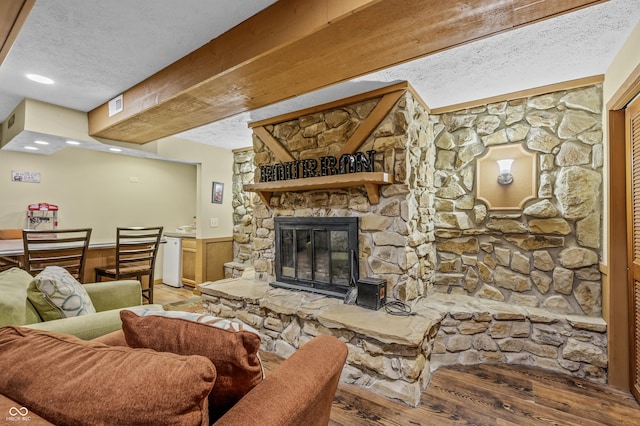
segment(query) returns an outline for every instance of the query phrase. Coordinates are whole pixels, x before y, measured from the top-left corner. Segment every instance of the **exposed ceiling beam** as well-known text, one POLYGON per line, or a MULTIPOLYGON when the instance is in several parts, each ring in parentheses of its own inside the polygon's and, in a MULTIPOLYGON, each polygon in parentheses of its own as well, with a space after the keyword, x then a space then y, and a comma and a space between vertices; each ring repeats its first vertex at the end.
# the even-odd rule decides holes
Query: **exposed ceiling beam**
POLYGON ((92 136, 137 143, 144 143, 216 121, 243 112, 259 108, 327 86, 534 22, 602 2, 597 0, 351 0, 281 0, 154 75, 124 92, 124 111, 108 117, 108 105, 104 104, 89 112, 89 132, 92 136))
POLYGON ((2 0, 0 3, 0 65, 4 61, 16 38, 36 0, 2 0))

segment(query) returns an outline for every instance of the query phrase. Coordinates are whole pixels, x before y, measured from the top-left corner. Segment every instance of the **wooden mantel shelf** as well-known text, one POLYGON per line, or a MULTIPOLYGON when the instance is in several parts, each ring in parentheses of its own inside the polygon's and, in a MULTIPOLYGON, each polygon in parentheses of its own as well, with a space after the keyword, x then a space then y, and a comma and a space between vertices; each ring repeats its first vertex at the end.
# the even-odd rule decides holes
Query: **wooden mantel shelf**
POLYGON ((274 192, 292 192, 353 187, 360 186, 364 186, 371 204, 379 204, 379 186, 393 183, 393 179, 388 173, 380 172, 361 172, 355 173, 315 177, 289 180, 284 180, 251 184, 247 184, 242 187, 245 191, 258 193, 265 205, 268 206, 271 196, 274 192))

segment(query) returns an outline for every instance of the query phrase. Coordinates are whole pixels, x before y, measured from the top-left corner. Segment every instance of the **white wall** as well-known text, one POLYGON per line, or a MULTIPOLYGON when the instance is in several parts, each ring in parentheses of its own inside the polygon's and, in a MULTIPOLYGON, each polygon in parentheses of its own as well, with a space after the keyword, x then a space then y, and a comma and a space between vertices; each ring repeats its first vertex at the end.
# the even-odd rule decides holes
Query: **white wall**
POLYGON ((116 226, 150 226, 161 225, 172 232, 178 226, 189 222, 195 213, 196 199, 196 166, 164 161, 152 160, 70 147, 48 156, 0 150, 0 228, 22 228, 26 226, 26 210, 29 203, 47 202, 59 205, 59 228, 84 227, 93 227, 92 242, 114 241, 116 226), (11 181, 11 170, 37 172, 41 173, 41 183, 23 183, 11 181), (130 177, 137 177, 140 183, 130 183, 130 177))
POLYGON ((623 46, 618 52, 605 74, 605 79, 603 85, 603 96, 605 105, 609 102, 611 98, 633 71, 640 63, 640 49, 637 48, 640 46, 640 23, 638 23, 625 42, 623 46))
POLYGON ((175 137, 169 137, 158 141, 157 153, 162 156, 198 163, 198 173, 196 209, 194 213, 197 217, 198 226, 196 234, 198 238, 204 239, 208 238, 231 237, 233 232, 232 182, 233 168, 233 155, 232 151, 175 137), (214 182, 223 182, 224 186, 223 204, 216 204, 211 202, 212 194, 212 183, 214 182), (210 227, 210 218, 218 218, 218 227, 210 227))

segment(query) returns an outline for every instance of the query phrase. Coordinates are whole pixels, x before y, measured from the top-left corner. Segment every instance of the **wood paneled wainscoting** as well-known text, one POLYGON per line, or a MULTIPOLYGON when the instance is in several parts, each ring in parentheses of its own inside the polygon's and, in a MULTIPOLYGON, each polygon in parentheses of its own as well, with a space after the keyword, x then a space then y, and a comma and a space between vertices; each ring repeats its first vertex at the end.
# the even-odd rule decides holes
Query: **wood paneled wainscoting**
POLYGON ((233 260, 233 237, 222 237, 220 238, 197 239, 189 238, 183 238, 182 243, 182 281, 185 286, 194 287, 198 284, 208 281, 216 281, 224 278, 224 264, 233 260))
MULTIPOLYGON (((108 265, 110 261, 112 265, 115 261, 115 246, 109 246, 105 247, 89 247, 85 260, 85 267, 81 282, 86 283, 91 283, 95 282, 95 268, 108 265)), ((17 263, 17 267, 23 267, 24 263, 24 255, 20 254, 10 254, 2 257, 13 260, 17 263)))
MULTIPOLYGON (((183 284, 189 287, 193 287, 201 282, 219 280, 224 278, 224 263, 231 261, 233 257, 232 249, 233 241, 232 237, 203 239, 183 238, 182 267, 183 271, 182 280, 183 284)), ((115 262, 115 248, 91 248, 88 253, 85 269, 85 282, 95 282, 95 268, 106 264, 115 262)), ((157 278, 154 284, 162 284, 162 278, 157 278)), ((156 263, 156 268, 161 268, 160 264, 156 263)), ((143 288, 149 283, 143 282, 143 288)))

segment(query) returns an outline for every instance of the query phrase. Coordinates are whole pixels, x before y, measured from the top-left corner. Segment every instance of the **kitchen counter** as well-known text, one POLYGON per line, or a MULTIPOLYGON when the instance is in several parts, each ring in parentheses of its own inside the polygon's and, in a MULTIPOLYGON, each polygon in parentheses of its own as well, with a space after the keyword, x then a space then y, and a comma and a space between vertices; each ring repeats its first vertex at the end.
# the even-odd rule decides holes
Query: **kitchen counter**
POLYGON ((196 238, 196 234, 194 233, 190 233, 172 232, 166 232, 162 234, 166 237, 179 238, 196 238))
MULTIPOLYGON (((14 239, 12 240, 0 240, 0 256, 16 256, 24 254, 23 239, 14 239)), ((115 242, 108 242, 104 243, 89 243, 89 249, 94 249, 111 248, 116 246, 115 242)))

